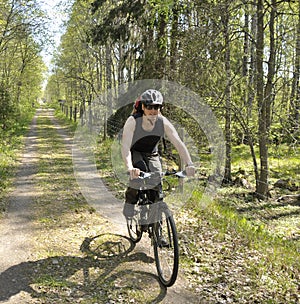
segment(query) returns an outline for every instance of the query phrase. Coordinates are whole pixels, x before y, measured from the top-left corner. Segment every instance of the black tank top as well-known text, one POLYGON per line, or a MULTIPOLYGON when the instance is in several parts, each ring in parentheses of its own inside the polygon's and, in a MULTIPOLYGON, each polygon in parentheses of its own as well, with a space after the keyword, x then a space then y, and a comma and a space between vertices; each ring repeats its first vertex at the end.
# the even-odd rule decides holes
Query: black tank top
POLYGON ((154 128, 150 131, 145 131, 142 127, 142 119, 143 119, 141 114, 136 114, 134 115, 133 115, 136 121, 136 126, 134 132, 132 141, 131 150, 134 150, 139 152, 150 153, 154 153, 158 151, 158 143, 160 140, 164 135, 164 131, 163 118, 159 115, 156 121, 154 128))

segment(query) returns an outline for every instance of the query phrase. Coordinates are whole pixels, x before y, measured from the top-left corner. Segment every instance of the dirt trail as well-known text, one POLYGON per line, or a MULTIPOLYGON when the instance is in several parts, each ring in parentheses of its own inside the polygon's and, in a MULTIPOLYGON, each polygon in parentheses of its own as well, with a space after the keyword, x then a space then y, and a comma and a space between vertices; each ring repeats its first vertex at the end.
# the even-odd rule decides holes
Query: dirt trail
MULTIPOLYGON (((55 125, 57 123, 53 116, 53 111, 38 110, 26 139, 26 144, 20 167, 16 177, 15 185, 15 189, 10 195, 8 209, 4 217, 0 222, 0 303, 7 303, 11 304, 18 303, 51 303, 49 302, 38 302, 28 280, 28 274, 34 271, 30 264, 39 265, 50 259, 46 258, 39 261, 34 260, 32 251, 31 241, 39 232, 35 231, 34 220, 34 206, 35 198, 39 195, 35 188, 34 177, 37 172, 37 162, 41 156, 37 155, 36 149, 37 143, 37 133, 36 120, 39 115, 47 115, 55 125)), ((160 288, 158 293, 152 303, 184 304, 189 303, 200 303, 187 289, 187 283, 180 274, 178 280, 174 286, 168 289, 160 288)), ((131 263, 133 258, 140 257, 145 255, 149 261, 149 241, 146 239, 136 246, 131 253, 131 257, 127 258, 131 263)), ((100 204, 99 213, 111 212, 112 196, 102 184, 101 191, 103 200, 100 204)), ((156 275, 155 267, 152 259, 150 263, 141 262, 134 271, 156 275)), ((72 142, 72 138, 61 128, 57 125, 57 131, 63 139, 67 151, 71 156, 72 142)), ((116 226, 114 222, 110 224, 114 228, 112 232, 117 235, 127 235, 124 224, 116 226)), ((117 299, 113 299, 109 302, 102 303, 125 303, 117 299)), ((114 202, 115 209, 119 207, 120 201, 116 200, 114 202)), ((57 259, 52 259, 51 264, 58 264, 57 259)), ((118 277, 115 277, 115 286, 118 286, 118 277)), ((73 300, 71 298, 61 303, 68 303, 73 300)), ((60 257, 61 260, 68 259, 65 257, 60 257)), ((81 303, 81 300, 77 299, 76 303, 81 303)), ((82 303, 93 303, 95 302, 85 302, 82 300, 82 303)), ((111 265, 115 261, 109 261, 111 265)), ((128 268, 127 272, 132 271, 128 268)), ((82 257, 74 257, 78 259, 82 257)))
MULTIPOLYGON (((0 270, 1 274, 0 279, 0 302, 3 298, 7 298, 16 289, 22 290, 24 286, 15 286, 24 280, 17 279, 13 276, 15 272, 5 272, 12 267, 16 267, 24 262, 30 261, 31 255, 30 249, 31 249, 30 241, 33 230, 31 219, 32 217, 32 205, 34 200, 35 192, 34 185, 32 180, 33 176, 37 171, 36 164, 38 159, 35 150, 37 134, 36 133, 36 116, 33 121, 25 143, 25 148, 20 168, 17 174, 15 184, 15 189, 11 194, 9 200, 8 209, 0 223, 0 270)), ((30 298, 28 293, 21 292, 4 303, 23 303, 30 298)), ((26 273, 21 273, 18 275, 25 276, 24 279, 26 282, 26 273)))

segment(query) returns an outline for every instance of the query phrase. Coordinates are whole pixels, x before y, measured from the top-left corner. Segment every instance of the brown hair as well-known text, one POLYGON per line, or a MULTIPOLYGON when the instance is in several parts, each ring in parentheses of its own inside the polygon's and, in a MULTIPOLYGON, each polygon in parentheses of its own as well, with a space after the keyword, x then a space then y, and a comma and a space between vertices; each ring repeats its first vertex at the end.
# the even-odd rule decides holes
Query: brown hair
POLYGON ((141 113, 143 113, 142 107, 141 96, 139 96, 134 103, 132 114, 141 113))

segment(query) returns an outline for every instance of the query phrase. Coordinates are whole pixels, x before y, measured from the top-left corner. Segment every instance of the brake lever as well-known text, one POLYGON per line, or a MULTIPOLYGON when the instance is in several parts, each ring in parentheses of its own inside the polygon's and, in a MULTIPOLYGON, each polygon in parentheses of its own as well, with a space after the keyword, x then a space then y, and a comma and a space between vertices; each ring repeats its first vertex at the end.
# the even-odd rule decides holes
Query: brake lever
POLYGON ((175 175, 176 176, 179 178, 185 178, 187 176, 185 171, 178 171, 180 172, 176 172, 175 175))
POLYGON ((141 171, 139 177, 141 179, 149 178, 151 175, 151 173, 147 172, 145 172, 141 171))

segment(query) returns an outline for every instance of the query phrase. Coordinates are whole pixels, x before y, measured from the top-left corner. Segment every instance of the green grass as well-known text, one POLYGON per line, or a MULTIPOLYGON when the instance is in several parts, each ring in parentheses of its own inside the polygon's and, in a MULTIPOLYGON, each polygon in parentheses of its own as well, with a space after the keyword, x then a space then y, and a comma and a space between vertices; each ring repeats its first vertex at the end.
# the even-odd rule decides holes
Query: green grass
POLYGON ((28 128, 35 112, 29 112, 20 116, 18 121, 16 121, 9 129, 5 130, 0 129, 0 214, 6 210, 6 203, 5 198, 12 185, 15 174, 19 164, 19 161, 24 144, 24 137, 28 131, 28 128))
MULTIPOLYGON (((269 174, 271 179, 295 179, 299 181, 300 154, 300 147, 292 148, 286 145, 282 145, 278 146, 269 146, 269 164, 270 172, 269 174)), ((241 169, 245 170, 248 175, 252 175, 252 179, 254 178, 253 173, 253 163, 249 147, 245 145, 240 145, 232 148, 232 169, 233 173, 241 169)), ((258 147, 255 147, 256 156, 259 163, 258 152, 258 147)))
MULTIPOLYGON (((68 154, 67 156, 62 137, 61 138, 58 134, 56 129, 47 117, 41 116, 37 119, 38 131, 38 152, 41 156, 38 165, 38 171, 37 175, 38 185, 43 191, 44 195, 48 200, 39 203, 44 206, 43 214, 48 207, 50 217, 42 217, 38 220, 41 222, 55 225, 55 211, 51 208, 51 200, 61 202, 66 205, 64 212, 68 213, 73 210, 84 208, 80 197, 77 192, 73 193, 70 189, 70 183, 74 183, 72 160, 68 154), (61 193, 58 198, 57 193, 61 193), (49 183, 49 178, 51 179, 51 183, 49 183)), ((60 212, 56 216, 61 216, 60 212)))
POLYGON ((49 287, 58 288, 69 287, 72 285, 66 280, 62 279, 53 277, 53 276, 47 274, 43 274, 45 275, 42 275, 36 279, 35 284, 36 284, 49 287))
MULTIPOLYGON (((297 293, 300 276, 299 244, 282 238, 278 235, 271 234, 266 230, 264 225, 248 219, 241 215, 233 208, 221 204, 215 201, 203 208, 197 204, 199 198, 202 194, 195 190, 192 198, 185 207, 183 220, 177 221, 179 233, 189 237, 190 244, 187 250, 183 250, 182 262, 190 269, 197 266, 197 274, 199 278, 198 284, 203 284, 207 280, 213 285, 220 285, 220 290, 226 282, 228 294, 232 293, 232 297, 236 297, 235 302, 241 302, 243 296, 249 299, 257 296, 258 301, 262 301, 259 295, 263 291, 264 295, 270 303, 296 303, 295 297, 297 293), (241 295, 236 295, 239 289, 241 295)), ((181 241, 181 247, 185 248, 185 243, 181 241)))

